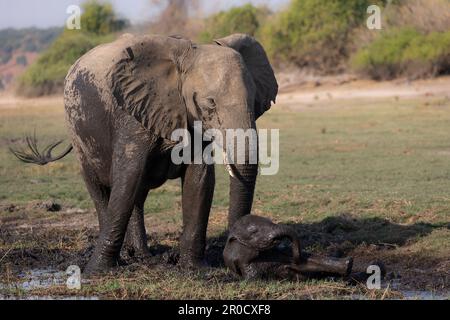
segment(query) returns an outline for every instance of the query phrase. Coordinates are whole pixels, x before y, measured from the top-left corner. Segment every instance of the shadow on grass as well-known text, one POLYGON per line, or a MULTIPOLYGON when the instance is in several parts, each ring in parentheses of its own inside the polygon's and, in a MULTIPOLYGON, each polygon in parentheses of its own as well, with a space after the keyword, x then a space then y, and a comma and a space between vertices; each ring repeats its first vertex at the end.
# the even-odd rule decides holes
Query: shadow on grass
MULTIPOLYGON (((408 225, 396 224, 382 218, 358 218, 342 215, 334 217, 328 217, 319 222, 310 223, 286 224, 292 227, 299 236, 303 247, 307 250, 323 253, 337 257, 341 257, 346 255, 359 245, 374 245, 380 248, 389 249, 393 249, 414 242, 431 233, 434 229, 443 227, 445 226, 439 224, 417 223, 408 225)), ((226 242, 227 233, 223 233, 216 237, 209 239, 207 249, 208 262, 213 266, 219 267, 223 266, 222 252, 226 242)))

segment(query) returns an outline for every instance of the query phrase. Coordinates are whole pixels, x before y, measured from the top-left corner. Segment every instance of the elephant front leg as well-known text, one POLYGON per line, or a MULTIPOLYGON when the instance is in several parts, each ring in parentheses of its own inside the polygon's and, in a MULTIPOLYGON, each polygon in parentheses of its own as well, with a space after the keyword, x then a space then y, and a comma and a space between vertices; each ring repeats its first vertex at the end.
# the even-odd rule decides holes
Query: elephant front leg
POLYGON ((191 267, 199 266, 203 264, 204 254, 206 243, 206 236, 208 220, 213 197, 215 181, 214 166, 205 164, 193 164, 187 166, 184 174, 182 177, 182 200, 183 222, 183 230, 180 242, 180 265, 191 267))

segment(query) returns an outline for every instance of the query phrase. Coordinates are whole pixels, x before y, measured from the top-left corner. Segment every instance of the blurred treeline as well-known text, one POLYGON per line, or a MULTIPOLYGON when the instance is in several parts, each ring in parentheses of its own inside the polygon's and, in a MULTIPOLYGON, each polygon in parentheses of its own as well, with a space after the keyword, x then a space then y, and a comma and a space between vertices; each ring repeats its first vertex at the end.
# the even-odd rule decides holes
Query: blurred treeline
POLYGON ((0 30, 0 64, 7 64, 12 57, 15 51, 28 52, 39 52, 48 46, 61 32, 62 28, 56 27, 43 30, 35 28, 28 28, 19 30, 10 28, 2 30, 0 30))
POLYGON ((85 3, 81 22, 82 30, 65 30, 56 40, 25 73, 19 80, 19 93, 33 96, 60 92, 66 72, 79 56, 100 43, 110 41, 125 31, 174 35, 181 35, 202 43, 237 32, 247 33, 256 37, 265 47, 272 62, 278 71, 294 67, 307 69, 319 74, 329 74, 352 72, 380 80, 398 77, 418 78, 450 73, 450 0, 291 0, 288 5, 275 12, 264 6, 257 7, 247 4, 204 17, 198 0, 151 0, 154 4, 164 6, 160 13, 152 22, 139 26, 129 26, 127 22, 118 18, 110 4, 91 0, 85 3), (365 24, 369 15, 366 10, 371 3, 381 7, 382 30, 369 30, 365 24))

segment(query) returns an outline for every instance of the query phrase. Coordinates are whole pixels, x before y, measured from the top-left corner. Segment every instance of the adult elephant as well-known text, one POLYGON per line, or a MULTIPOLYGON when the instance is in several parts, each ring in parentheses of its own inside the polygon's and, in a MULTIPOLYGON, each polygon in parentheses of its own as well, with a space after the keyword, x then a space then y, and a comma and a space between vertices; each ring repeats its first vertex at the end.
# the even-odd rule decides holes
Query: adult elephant
MULTIPOLYGON (((121 248, 123 244, 137 253, 146 254, 148 249, 143 214, 144 203, 150 190, 160 186, 169 179, 182 178, 183 231, 180 243, 181 262, 193 266, 203 262, 207 224, 212 201, 215 181, 214 166, 210 164, 187 164, 175 165, 171 160, 171 150, 175 145, 170 136, 175 129, 186 129, 192 132, 193 121, 202 121, 204 129, 212 128, 221 130, 241 128, 245 130, 255 128, 255 120, 265 112, 275 100, 278 88, 274 74, 263 48, 254 38, 243 34, 236 34, 217 40, 212 45, 197 45, 188 40, 177 37, 153 36, 136 36, 128 34, 111 43, 98 46, 81 57, 70 69, 65 81, 64 100, 67 122, 72 138, 72 145, 58 157, 51 157, 52 144, 40 153, 32 139, 28 141, 33 154, 12 150, 21 160, 42 165, 61 158, 74 149, 81 166, 82 175, 98 212, 100 233, 93 255, 85 268, 87 272, 102 271, 117 265, 121 248)), ((230 177, 229 227, 241 216, 250 214, 258 168, 247 159, 244 164, 229 165, 230 177)))

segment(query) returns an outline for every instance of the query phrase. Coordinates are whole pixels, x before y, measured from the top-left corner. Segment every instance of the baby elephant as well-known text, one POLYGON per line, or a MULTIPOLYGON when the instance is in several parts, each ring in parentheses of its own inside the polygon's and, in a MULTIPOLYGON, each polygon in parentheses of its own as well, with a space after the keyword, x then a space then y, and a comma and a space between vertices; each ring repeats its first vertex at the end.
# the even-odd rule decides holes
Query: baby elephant
POLYGON ((269 219, 253 215, 248 215, 239 219, 231 228, 223 254, 225 265, 237 274, 247 279, 267 278, 286 279, 301 279, 313 276, 328 275, 348 276, 351 271, 353 262, 352 258, 331 258, 314 256, 301 252, 300 242, 297 235, 293 229, 287 226, 274 224, 269 219), (288 250, 280 246, 282 239, 287 239, 291 241, 292 245, 292 250, 288 250))

